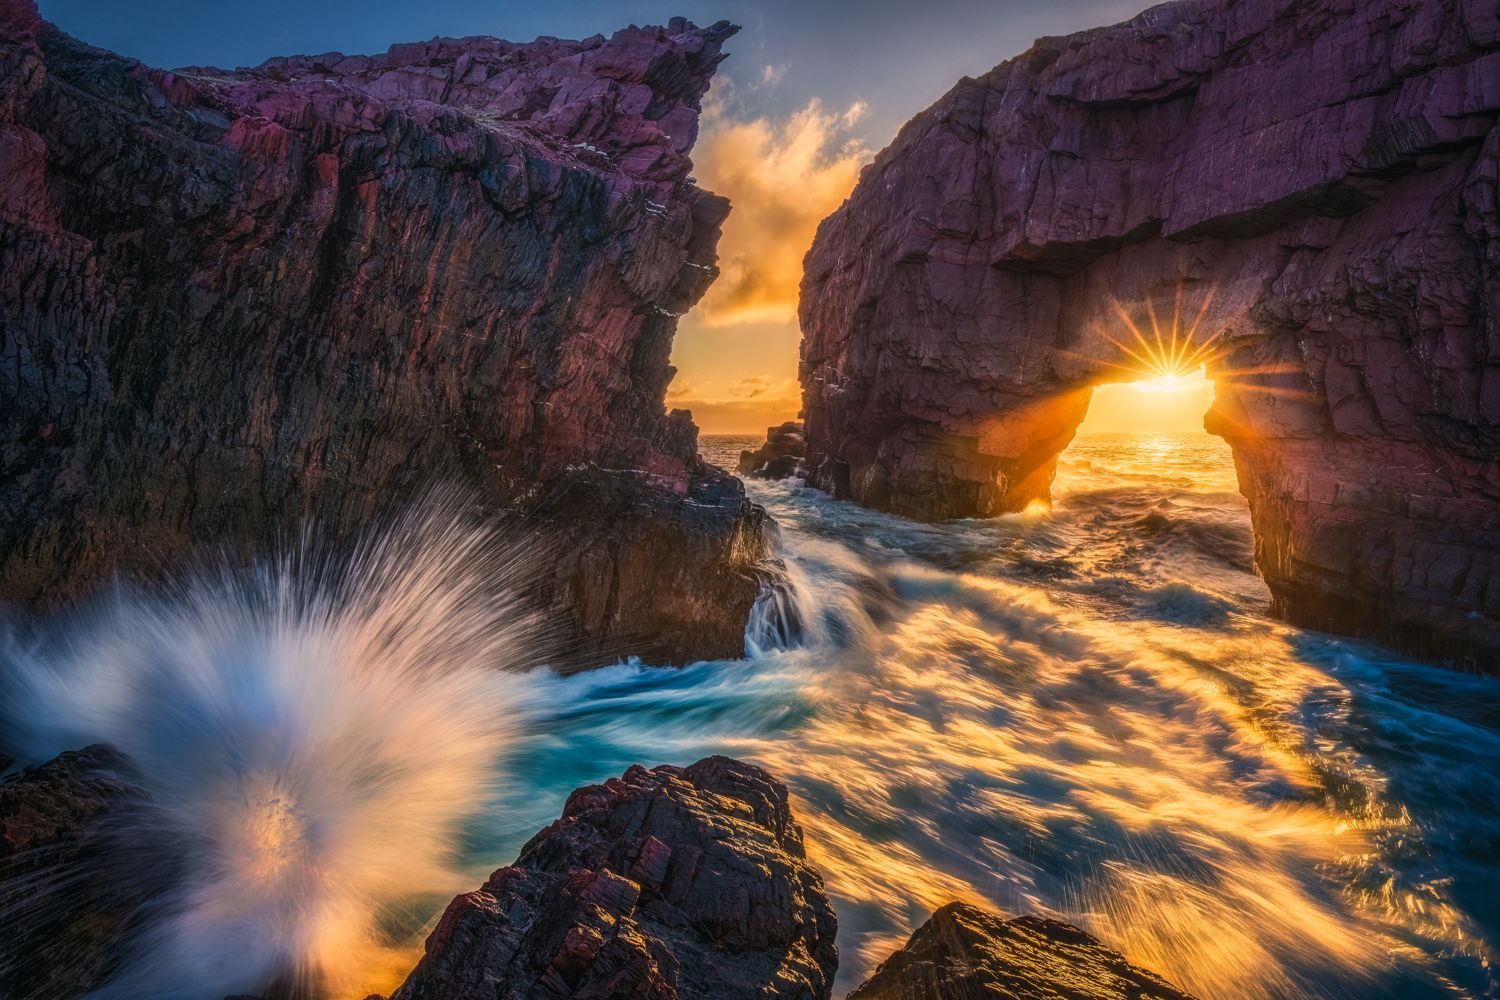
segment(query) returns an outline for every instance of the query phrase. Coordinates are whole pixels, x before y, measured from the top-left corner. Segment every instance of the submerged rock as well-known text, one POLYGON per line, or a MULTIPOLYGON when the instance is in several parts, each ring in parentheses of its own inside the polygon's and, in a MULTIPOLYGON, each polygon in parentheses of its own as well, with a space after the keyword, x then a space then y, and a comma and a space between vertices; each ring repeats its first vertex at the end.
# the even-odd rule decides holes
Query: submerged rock
POLYGON ((882 963, 872 977, 850 995, 848 1000, 964 1000, 983 996, 1069 1000, 1192 1000, 1190 995, 1178 990, 1155 975, 1137 967, 1084 931, 1060 921, 1031 917, 1005 919, 968 904, 950 902, 913 933, 905 945, 882 963))
POLYGON ((151 894, 151 880, 141 875, 152 867, 145 858, 121 856, 114 833, 148 801, 136 785, 127 762, 106 747, 95 746, 65 754, 0 782, 0 940, 0 996, 44 1000, 75 1000, 100 987, 124 956, 123 945, 151 894))
POLYGON ((75 598, 117 574, 147 579, 174 574, 198 550, 247 557, 311 521, 333 536, 351 536, 386 508, 438 484, 466 487, 497 513, 538 528, 559 555, 539 590, 577 595, 563 610, 599 658, 669 652, 677 660, 736 652, 754 594, 760 514, 697 457, 696 430, 686 412, 663 409, 675 323, 712 283, 725 200, 696 188, 689 177, 700 106, 733 25, 700 28, 684 20, 576 41, 437 38, 372 56, 324 55, 273 59, 253 69, 160 71, 80 43, 39 20, 32 0, 0 0, 0 487, 0 599, 35 606, 75 598), (606 485, 611 499, 585 524, 555 519, 541 501, 581 474, 606 485), (625 564, 670 562, 670 577, 695 579, 720 602, 674 600, 625 564), (677 550, 596 540, 606 535, 683 538, 677 550))
POLYGON ((1500 664, 1500 272, 1500 14, 1487 1, 1187 0, 1155 7, 1122 25, 1040 40, 1031 51, 955 88, 908 124, 865 173, 849 200, 822 225, 807 259, 801 299, 802 369, 810 483, 870 506, 921 519, 998 515, 1047 496, 1058 453, 1069 443, 1097 383, 1143 376, 1133 329, 1202 346, 1218 393, 1207 423, 1232 444, 1255 526, 1257 563, 1280 614, 1299 623, 1391 640, 1423 653, 1500 664))
POLYGON ((778 426, 768 428, 766 443, 756 450, 742 450, 737 470, 741 474, 781 480, 798 474, 806 454, 806 441, 802 421, 788 421, 778 426))
POLYGON ((514 864, 495 872, 482 888, 455 898, 428 940, 424 958, 390 1000, 497 1000, 543 996, 664 1000, 760 998, 807 1000, 829 997, 837 961, 834 914, 819 876, 806 860, 800 827, 793 821, 785 787, 757 766, 714 756, 687 767, 630 768, 622 778, 577 790, 569 797, 562 818, 529 841, 514 864))

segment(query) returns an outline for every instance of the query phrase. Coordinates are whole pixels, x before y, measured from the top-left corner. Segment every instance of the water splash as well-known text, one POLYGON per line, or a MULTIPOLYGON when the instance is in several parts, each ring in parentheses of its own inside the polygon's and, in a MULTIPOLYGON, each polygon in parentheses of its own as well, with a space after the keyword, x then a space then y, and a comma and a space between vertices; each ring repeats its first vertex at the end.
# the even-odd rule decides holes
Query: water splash
POLYGON ((97 741, 111 744, 133 761, 154 807, 121 832, 124 851, 170 843, 182 874, 154 905, 148 927, 101 998, 218 996, 274 988, 300 995, 362 996, 376 986, 371 970, 412 964, 386 955, 379 923, 388 906, 419 893, 450 893, 471 887, 453 866, 454 831, 487 797, 497 766, 525 719, 536 684, 505 669, 537 662, 537 623, 511 595, 526 565, 463 515, 458 501, 438 499, 340 557, 308 542, 280 561, 242 573, 204 572, 162 597, 122 594, 11 651, 7 673, 16 686, 11 731, 32 760, 97 741))

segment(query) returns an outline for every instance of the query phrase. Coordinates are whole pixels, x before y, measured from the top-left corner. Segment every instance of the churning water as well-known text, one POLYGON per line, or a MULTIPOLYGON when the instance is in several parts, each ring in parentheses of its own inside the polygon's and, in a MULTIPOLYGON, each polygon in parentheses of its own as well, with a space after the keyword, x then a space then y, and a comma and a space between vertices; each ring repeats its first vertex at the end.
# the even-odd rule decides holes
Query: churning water
MULTIPOLYGON (((519 787, 476 850, 492 863, 552 816, 569 788, 639 761, 685 763, 712 751, 747 757, 768 766, 792 786, 797 811, 840 914, 841 985, 852 987, 939 904, 965 898, 1011 913, 1047 913, 1084 925, 1134 960, 1208 1000, 1495 996, 1494 949, 1500 938, 1500 682, 1408 662, 1382 649, 1294 628, 1266 617, 1266 589, 1253 572, 1249 520, 1226 445, 1204 434, 1083 437, 1064 455, 1052 512, 925 525, 865 510, 793 483, 748 484, 781 525, 792 588, 752 626, 752 658, 672 670, 622 665, 557 681, 553 716, 539 723, 512 764, 519 787)), ((707 439, 705 454, 731 467, 746 439, 707 439)))
MULTIPOLYGON (((1079 922, 1140 963, 1209 1000, 1349 999, 1498 996, 1493 962, 1500 921, 1500 683, 1412 663, 1378 648, 1293 628, 1265 617, 1266 590, 1252 572, 1249 522, 1225 447, 1206 435, 1083 438, 1065 454, 1053 511, 928 526, 864 510, 790 482, 750 484, 781 525, 790 586, 766 596, 749 629, 749 658, 669 669, 629 663, 568 677, 487 669, 525 660, 521 625, 487 599, 496 574, 461 571, 479 552, 461 529, 408 532, 362 569, 313 586, 285 567, 247 584, 200 586, 163 609, 130 605, 65 642, 67 693, 37 691, 33 745, 51 750, 107 739, 140 760, 173 822, 165 832, 197 846, 201 873, 128 973, 163 996, 224 995, 289 962, 357 996, 393 983, 359 971, 384 929, 373 917, 417 896, 432 915, 455 885, 446 833, 457 830, 463 881, 472 887, 558 813, 569 790, 637 764, 685 763, 718 751, 762 762, 784 779, 840 914, 841 985, 853 986, 934 907, 957 898, 1079 922), (227 934, 256 946, 223 952, 227 934)), ((22 665, 26 676, 58 675, 58 651, 47 648, 22 665)), ((709 439, 708 457, 729 465, 749 439, 709 439)))

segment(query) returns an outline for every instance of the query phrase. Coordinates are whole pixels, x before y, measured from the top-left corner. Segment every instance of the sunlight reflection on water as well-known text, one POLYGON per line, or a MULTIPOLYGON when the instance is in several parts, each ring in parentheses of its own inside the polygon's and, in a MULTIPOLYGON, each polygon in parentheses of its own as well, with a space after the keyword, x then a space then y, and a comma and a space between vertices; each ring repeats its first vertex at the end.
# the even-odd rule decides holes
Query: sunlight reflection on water
POLYGON ((753 483, 752 493, 781 523, 805 645, 678 671, 627 665, 548 682, 554 710, 510 763, 517 781, 471 844, 477 866, 507 861, 521 841, 554 816, 568 790, 639 761, 685 763, 714 751, 764 763, 791 784, 813 858, 825 873, 841 919, 842 987, 853 986, 933 908, 954 898, 1065 918, 1090 928, 1136 961, 1206 998, 1352 998, 1493 995, 1492 945, 1498 921, 1495 893, 1500 683, 1411 664, 1375 648, 1302 631, 1264 617, 1267 593, 1252 571, 1248 517, 1225 445, 1204 435, 1082 437, 1063 457, 1053 512, 925 526, 838 502, 793 483, 753 483))

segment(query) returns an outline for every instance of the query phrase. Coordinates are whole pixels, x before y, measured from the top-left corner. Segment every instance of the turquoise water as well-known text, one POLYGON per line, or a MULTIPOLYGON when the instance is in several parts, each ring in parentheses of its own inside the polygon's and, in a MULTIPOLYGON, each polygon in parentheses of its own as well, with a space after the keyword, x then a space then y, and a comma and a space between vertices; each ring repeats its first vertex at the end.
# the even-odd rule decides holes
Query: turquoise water
MULTIPOLYGON (((1224 443, 1202 434, 1082 437, 1063 457, 1051 513, 924 525, 862 509, 791 482, 748 484, 781 525, 791 589, 752 629, 753 656, 674 670, 633 663, 545 683, 544 710, 505 767, 510 789, 474 828, 475 870, 510 858, 523 840, 555 816, 568 790, 638 763, 686 763, 712 752, 762 762, 790 784, 813 858, 823 868, 840 916, 841 986, 852 987, 938 904, 963 897, 1012 913, 1045 913, 1084 925, 1140 963, 1205 998, 1497 996, 1492 960, 1500 924, 1500 682, 1420 665, 1373 646, 1294 628, 1266 617, 1267 592, 1252 571, 1249 520, 1224 443)), ((748 438, 706 438, 704 455, 730 467, 748 438)))
MULTIPOLYGON (((157 808, 122 832, 127 869, 171 844, 170 870, 139 872, 159 895, 111 996, 183 998, 258 991, 284 973, 338 998, 390 990, 411 966, 425 930, 454 892, 473 888, 558 815, 570 790, 642 764, 685 764, 715 752, 756 760, 783 778, 840 917, 841 989, 856 985, 935 908, 953 899, 1073 921, 1204 1000, 1350 1000, 1500 996, 1493 964, 1500 919, 1500 680, 1449 673, 1362 643, 1293 628, 1266 616, 1268 593, 1253 571, 1249 519, 1225 445, 1202 434, 1082 437, 1063 456, 1050 511, 925 525, 838 502, 795 481, 747 484, 782 529, 776 578, 750 617, 744 658, 668 668, 632 662, 565 677, 538 666, 535 623, 503 596, 528 579, 525 561, 497 544, 452 501, 422 504, 349 558, 311 546, 249 573, 188 579, 167 595, 128 594, 0 637, 7 739, 26 760, 105 740, 134 758, 157 808)), ((728 465, 752 439, 707 438, 704 453, 728 465)))

